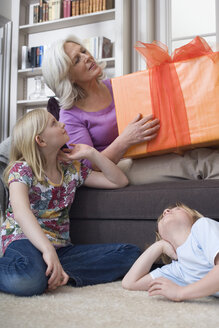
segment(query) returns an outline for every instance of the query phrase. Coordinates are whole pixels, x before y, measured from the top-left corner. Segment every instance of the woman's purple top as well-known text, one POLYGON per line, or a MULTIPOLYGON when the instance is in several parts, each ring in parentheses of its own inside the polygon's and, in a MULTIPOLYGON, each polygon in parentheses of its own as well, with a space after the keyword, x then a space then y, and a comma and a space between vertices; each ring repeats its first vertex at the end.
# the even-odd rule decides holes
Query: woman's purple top
MULTIPOLYGON (((115 140, 118 135, 118 130, 116 118, 115 107, 113 96, 112 87, 109 79, 102 82, 106 85, 110 92, 112 97, 112 101, 109 106, 96 112, 87 112, 74 106, 70 109, 60 109, 60 116, 59 120, 65 124, 65 128, 70 138, 68 144, 73 143, 77 144, 78 143, 88 144, 96 149, 101 152, 107 147, 115 140)), ((86 160, 86 164, 90 166, 88 162, 86 160)))

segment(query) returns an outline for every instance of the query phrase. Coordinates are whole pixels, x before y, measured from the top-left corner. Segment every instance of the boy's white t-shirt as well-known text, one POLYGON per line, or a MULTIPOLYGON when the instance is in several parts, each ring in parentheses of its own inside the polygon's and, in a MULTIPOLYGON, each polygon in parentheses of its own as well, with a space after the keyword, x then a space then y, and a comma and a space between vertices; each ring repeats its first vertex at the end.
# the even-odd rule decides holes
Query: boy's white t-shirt
MULTIPOLYGON (((168 279, 181 286, 184 286, 195 282, 199 280, 205 276, 214 266, 214 262, 215 258, 219 251, 219 223, 209 218, 204 217, 197 220, 193 225, 190 234, 184 243, 176 249, 178 259, 177 261, 173 260, 171 264, 165 265, 150 272, 151 277, 154 279, 160 277, 164 277, 168 279)), ((219 296, 219 291, 213 295, 219 296)))

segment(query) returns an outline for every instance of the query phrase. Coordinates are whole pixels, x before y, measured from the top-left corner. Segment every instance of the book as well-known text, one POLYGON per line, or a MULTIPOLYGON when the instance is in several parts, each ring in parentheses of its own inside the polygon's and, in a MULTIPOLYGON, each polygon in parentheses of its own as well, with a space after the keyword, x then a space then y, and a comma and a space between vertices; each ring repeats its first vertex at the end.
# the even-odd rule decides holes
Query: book
POLYGON ((49 19, 49 6, 48 1, 45 5, 45 21, 48 21, 49 19))
POLYGON ((92 12, 96 12, 96 1, 98 0, 93 0, 93 1, 92 5, 93 3, 92 12))
POLYGON ((113 49, 111 40, 103 36, 101 37, 99 37, 99 53, 98 58, 108 58, 112 57, 112 51, 113 49))
POLYGON ((92 13, 93 11, 93 0, 89 0, 89 13, 92 13))
POLYGON ((30 52, 30 60, 31 66, 32 68, 37 67, 37 50, 36 52, 37 47, 31 47, 30 52))
POLYGON ((103 5, 102 0, 98 0, 98 11, 101 11, 102 9, 102 3, 103 5))
POLYGON ((34 5, 33 8, 33 22, 34 24, 39 22, 39 5, 34 5))
POLYGON ((42 6, 43 10, 42 17, 42 21, 45 22, 46 20, 46 3, 43 3, 43 8, 42 6))
POLYGON ((79 2, 80 10, 79 8, 80 15, 83 15, 84 13, 84 0, 80 0, 79 2))
POLYGON ((37 21, 42 22, 43 22, 43 0, 40 0, 39 3, 39 20, 37 21))
POLYGON ((53 5, 52 7, 53 3, 53 0, 49 0, 48 3, 48 16, 49 20, 50 20, 54 19, 52 17, 52 9, 53 5))
POLYGON ((106 0, 102 0, 102 10, 106 10, 106 0))
POLYGON ((62 16, 62 10, 61 12, 62 6, 62 0, 56 0, 55 13, 55 19, 60 19, 62 16))
POLYGON ((57 4, 56 0, 53 0, 52 5, 52 19, 55 20, 56 18, 56 10, 57 4))
POLYGON ((71 0, 71 16, 76 16, 76 0, 71 0))
POLYGON ((92 53, 95 59, 99 59, 98 58, 99 53, 98 55, 99 50, 98 52, 99 44, 99 37, 97 36, 95 37, 93 37, 92 40, 92 45, 91 43, 92 49, 92 53))
POLYGON ((67 10, 67 4, 66 0, 63 0, 62 7, 63 5, 63 10, 62 8, 63 14, 63 18, 67 17, 66 8, 67 10))
POLYGON ((112 9, 115 7, 114 0, 106 0, 106 8, 107 10, 112 9))
POLYGON ((67 0, 67 17, 70 17, 71 15, 71 0, 67 0))
POLYGON ((30 68, 29 53, 29 47, 27 46, 22 46, 21 62, 21 69, 23 69, 30 68))
POLYGON ((36 47, 40 50, 38 52, 39 58, 38 63, 40 68, 42 65, 42 63, 44 51, 44 46, 38 46, 40 47, 36 47))
POLYGON ((36 51, 35 49, 36 53, 36 60, 34 68, 35 67, 40 67, 39 63, 40 51, 39 47, 35 47, 36 51))
POLYGON ((85 0, 84 7, 84 13, 87 14, 89 13, 89 0, 85 0))
POLYGON ((76 4, 75 3, 76 9, 76 15, 79 15, 80 13, 80 1, 79 0, 75 0, 76 4))
POLYGON ((93 37, 89 38, 83 40, 83 44, 85 47, 90 53, 93 57, 97 59, 98 57, 98 47, 99 37, 95 36, 97 37, 93 37))

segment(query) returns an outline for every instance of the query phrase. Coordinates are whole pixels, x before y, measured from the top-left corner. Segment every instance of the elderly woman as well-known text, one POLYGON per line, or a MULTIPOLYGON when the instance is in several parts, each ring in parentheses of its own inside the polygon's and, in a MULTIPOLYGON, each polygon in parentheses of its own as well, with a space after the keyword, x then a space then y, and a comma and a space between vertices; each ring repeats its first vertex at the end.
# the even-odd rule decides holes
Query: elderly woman
POLYGON ((46 83, 58 98, 61 109, 59 120, 64 122, 68 134, 70 138, 69 144, 76 143, 84 143, 92 146, 116 163, 124 170, 128 177, 131 184, 140 184, 161 181, 172 181, 182 179, 212 179, 219 178, 219 165, 212 165, 219 160, 219 152, 217 149, 204 148, 186 151, 183 155, 173 154, 168 154, 164 155, 132 160, 121 160, 124 154, 130 146, 145 141, 149 141, 156 137, 159 131, 159 120, 151 116, 144 117, 142 118, 140 114, 130 122, 121 135, 118 135, 118 131, 111 83, 109 79, 104 80, 103 68, 104 64, 98 64, 93 57, 87 50, 79 40, 74 37, 70 37, 54 42, 48 50, 43 61, 43 75, 46 83))

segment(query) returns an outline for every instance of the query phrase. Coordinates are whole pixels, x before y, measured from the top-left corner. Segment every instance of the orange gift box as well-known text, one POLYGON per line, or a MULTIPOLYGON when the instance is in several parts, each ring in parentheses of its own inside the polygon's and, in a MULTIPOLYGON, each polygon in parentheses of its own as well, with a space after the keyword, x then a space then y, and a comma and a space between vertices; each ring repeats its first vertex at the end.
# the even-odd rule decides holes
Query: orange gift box
POLYGON ((125 157, 139 157, 177 151, 184 149, 214 145, 219 143, 219 52, 213 52, 204 39, 197 37, 194 40, 182 47, 175 50, 172 56, 169 55, 166 46, 160 43, 145 44, 141 42, 136 48, 146 59, 148 67, 146 71, 141 71, 112 79, 112 83, 116 112, 119 134, 121 134, 127 125, 140 113, 144 116, 151 114, 160 119, 160 129, 156 138, 151 141, 132 146, 126 152, 125 157))

